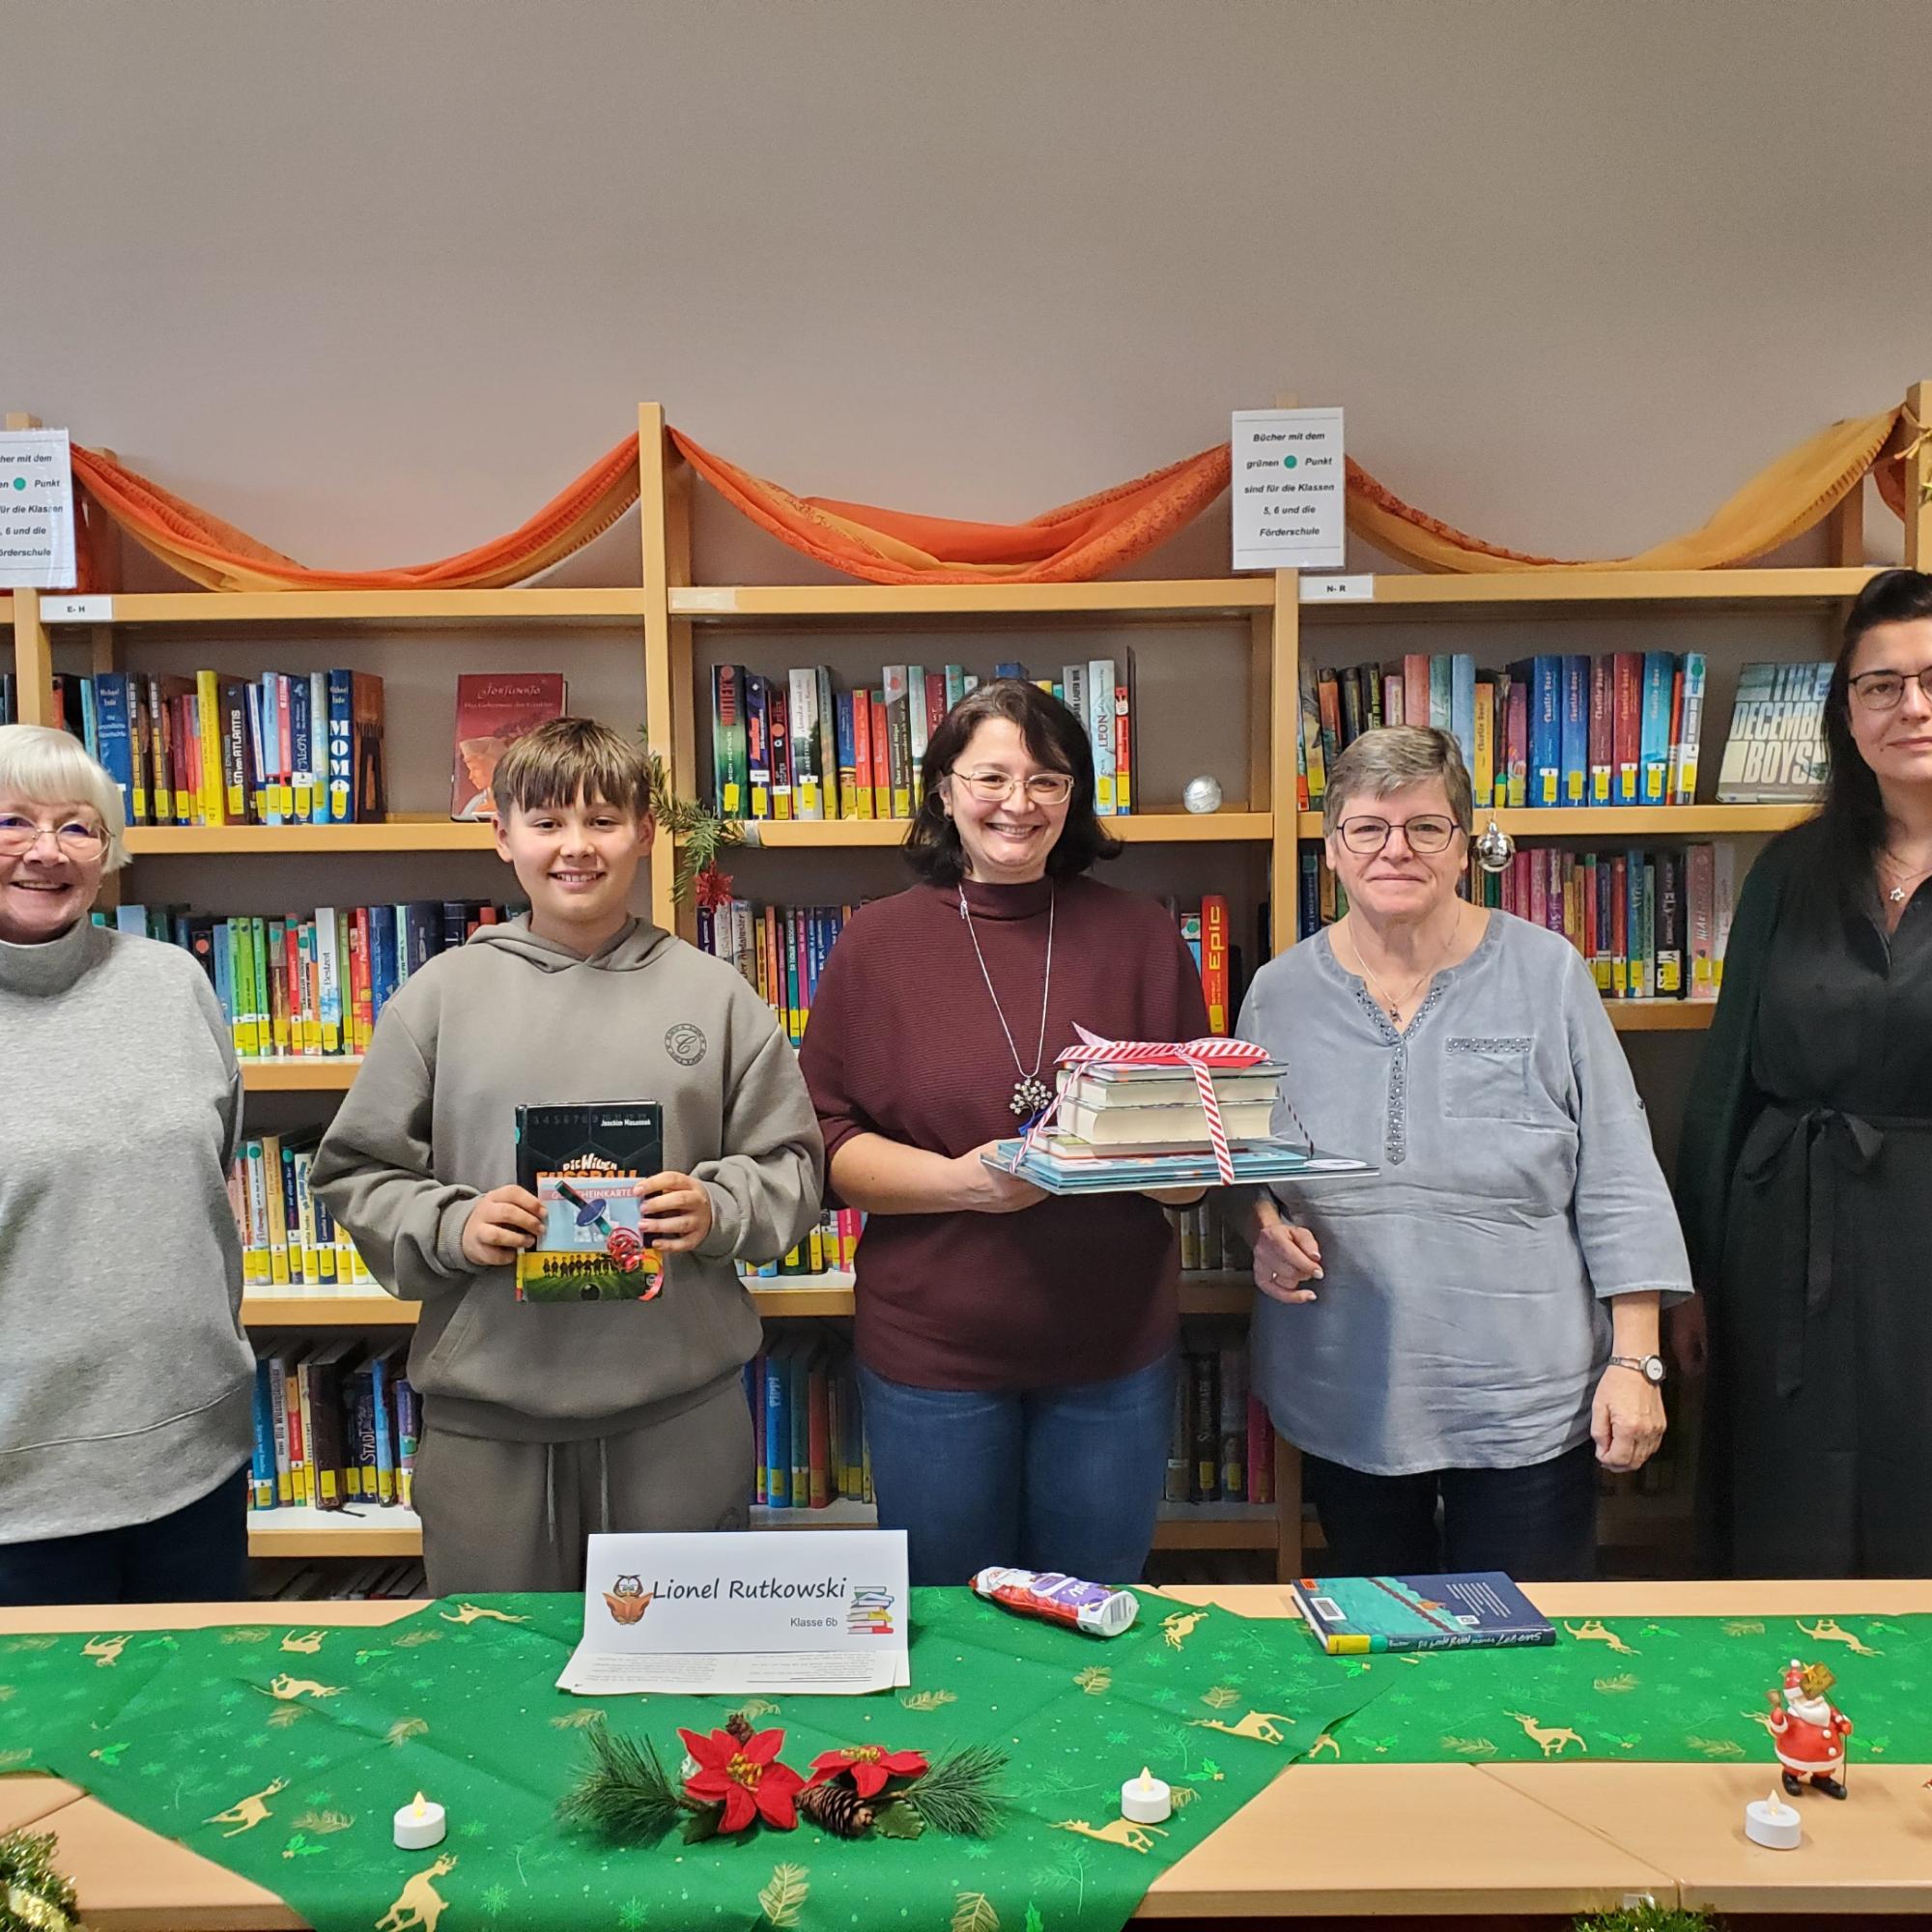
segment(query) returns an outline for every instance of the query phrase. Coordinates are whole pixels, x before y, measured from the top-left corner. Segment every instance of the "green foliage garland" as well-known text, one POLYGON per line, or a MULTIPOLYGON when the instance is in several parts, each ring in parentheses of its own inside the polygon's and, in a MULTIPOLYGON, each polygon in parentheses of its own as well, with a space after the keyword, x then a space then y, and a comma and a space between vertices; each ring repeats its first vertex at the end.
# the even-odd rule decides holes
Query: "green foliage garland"
POLYGON ((57 1842, 53 1834, 15 1831, 0 1835, 0 1932, 75 1932, 75 1891, 71 1882, 52 1865, 51 1857, 57 1842))

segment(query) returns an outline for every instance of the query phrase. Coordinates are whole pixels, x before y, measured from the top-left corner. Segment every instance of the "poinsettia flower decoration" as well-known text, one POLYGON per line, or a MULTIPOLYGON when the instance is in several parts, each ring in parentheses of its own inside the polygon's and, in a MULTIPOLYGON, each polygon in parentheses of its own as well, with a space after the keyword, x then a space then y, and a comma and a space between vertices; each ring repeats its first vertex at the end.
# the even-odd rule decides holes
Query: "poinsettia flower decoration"
POLYGON ((883 1790, 891 1776, 917 1778, 928 1771, 928 1762, 919 1751, 888 1751, 877 1746, 864 1746, 824 1752, 814 1759, 810 1784, 817 1784, 842 1774, 849 1774, 856 1793, 863 1800, 869 1799, 883 1790))
POLYGON ((724 1834, 741 1831, 759 1818, 779 1830, 793 1830, 797 1825, 796 1797, 806 1782, 794 1770, 777 1760, 783 1744, 784 1731, 775 1728, 752 1734, 742 1741, 723 1729, 704 1735, 682 1729, 678 1733, 698 1771, 684 1781, 685 1794, 704 1804, 724 1804, 720 1829, 724 1834))

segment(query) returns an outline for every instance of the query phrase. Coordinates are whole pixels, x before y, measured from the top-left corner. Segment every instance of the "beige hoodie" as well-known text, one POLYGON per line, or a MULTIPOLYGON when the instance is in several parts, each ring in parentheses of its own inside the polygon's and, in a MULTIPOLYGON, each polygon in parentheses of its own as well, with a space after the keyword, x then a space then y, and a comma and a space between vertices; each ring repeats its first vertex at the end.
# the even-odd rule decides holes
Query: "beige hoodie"
POLYGON ((387 1289, 423 1304, 409 1365, 431 1425, 453 1434, 545 1442, 609 1435, 646 1426, 706 1397, 760 1346, 760 1321, 732 1263, 781 1257, 804 1236, 819 1212, 823 1147, 794 1053, 769 1011, 735 971, 641 920, 587 959, 533 935, 523 919, 490 928, 413 974, 384 1010, 360 1071, 313 1162, 313 1185, 387 1289), (691 1173, 710 1194, 714 1225, 698 1251, 669 1258, 664 1293, 650 1303, 518 1303, 510 1267, 473 1271, 462 1254, 462 1232, 477 1195, 515 1181, 514 1109, 519 1103, 618 1103, 654 1100, 664 1107, 667 1168, 691 1173))

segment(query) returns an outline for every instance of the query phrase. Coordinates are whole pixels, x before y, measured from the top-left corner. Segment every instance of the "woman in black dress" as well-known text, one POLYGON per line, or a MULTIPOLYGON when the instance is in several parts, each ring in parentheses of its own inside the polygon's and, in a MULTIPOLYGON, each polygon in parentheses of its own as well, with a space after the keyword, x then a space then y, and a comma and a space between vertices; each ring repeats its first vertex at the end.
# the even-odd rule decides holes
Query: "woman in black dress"
POLYGON ((1819 815, 1768 846, 1741 892, 1726 956, 1721 997, 1686 1114, 1678 1194, 1702 1301, 1676 1310, 1671 1332, 1684 1367, 1709 1362, 1704 1498, 1711 1559, 1721 1573, 1772 1576, 1932 1576, 1932 576, 1897 569, 1871 580, 1852 610, 1825 708, 1831 777, 1819 815))

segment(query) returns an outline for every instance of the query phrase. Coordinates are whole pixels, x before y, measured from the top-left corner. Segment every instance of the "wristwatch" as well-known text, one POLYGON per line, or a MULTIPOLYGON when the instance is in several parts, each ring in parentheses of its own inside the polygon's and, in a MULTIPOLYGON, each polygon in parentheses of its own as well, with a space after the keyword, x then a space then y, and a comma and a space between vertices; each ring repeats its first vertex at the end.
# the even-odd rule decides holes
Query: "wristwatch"
POLYGON ((1652 1385, 1662 1385, 1665 1376, 1665 1366, 1662 1358, 1655 1353, 1641 1357, 1610 1356, 1607 1365, 1623 1368, 1640 1374, 1652 1385))

